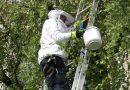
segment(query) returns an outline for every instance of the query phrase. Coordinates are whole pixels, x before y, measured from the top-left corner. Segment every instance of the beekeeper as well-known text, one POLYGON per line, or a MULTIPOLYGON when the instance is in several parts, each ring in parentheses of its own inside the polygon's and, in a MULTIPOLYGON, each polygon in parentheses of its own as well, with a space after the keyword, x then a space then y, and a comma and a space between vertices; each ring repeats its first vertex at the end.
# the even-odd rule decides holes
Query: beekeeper
POLYGON ((41 47, 38 53, 38 61, 44 73, 45 78, 48 88, 48 90, 67 90, 66 87, 66 81, 65 76, 66 70, 66 66, 64 62, 67 60, 67 56, 63 48, 60 47, 59 42, 62 43, 66 40, 71 38, 72 39, 79 38, 83 36, 83 31, 78 31, 80 30, 73 31, 71 25, 74 21, 74 19, 71 15, 66 12, 62 10, 51 10, 48 14, 48 18, 44 23, 42 30, 42 34, 40 39, 40 43, 41 47))

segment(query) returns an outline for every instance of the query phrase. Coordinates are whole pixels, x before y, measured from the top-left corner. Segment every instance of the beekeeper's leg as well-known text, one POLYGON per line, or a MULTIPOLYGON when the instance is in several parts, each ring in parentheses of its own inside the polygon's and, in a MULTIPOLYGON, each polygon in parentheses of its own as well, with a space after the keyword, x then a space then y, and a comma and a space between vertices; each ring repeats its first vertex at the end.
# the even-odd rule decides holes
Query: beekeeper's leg
POLYGON ((46 80, 47 86, 48 86, 48 90, 69 90, 64 88, 68 87, 66 85, 66 80, 65 76, 66 72, 66 67, 64 63, 60 57, 55 56, 55 60, 54 58, 51 62, 48 63, 48 58, 44 59, 41 63, 41 67, 42 67, 46 80))
POLYGON ((54 90, 55 80, 55 67, 52 61, 50 62, 48 62, 49 57, 44 59, 43 59, 40 64, 45 77, 45 81, 47 85, 48 89, 49 90, 54 90))
POLYGON ((66 73, 66 66, 63 61, 60 57, 56 57, 56 64, 55 77, 55 83, 54 90, 69 90, 65 88, 67 88, 67 87, 66 84, 67 86, 66 81, 66 77, 65 79, 66 73))

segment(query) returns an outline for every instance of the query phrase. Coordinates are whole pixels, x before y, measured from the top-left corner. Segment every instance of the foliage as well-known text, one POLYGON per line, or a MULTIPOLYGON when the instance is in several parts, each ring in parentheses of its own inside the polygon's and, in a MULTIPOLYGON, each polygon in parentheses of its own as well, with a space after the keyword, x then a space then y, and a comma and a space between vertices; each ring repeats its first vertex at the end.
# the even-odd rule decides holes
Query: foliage
MULTIPOLYGON (((18 2, 13 2, 11 3, 4 0, 0 0, 0 24, 4 25, 4 30, 0 30, 0 82, 7 81, 7 78, 4 78, 7 76, 11 81, 10 85, 7 85, 9 90, 21 90, 25 89, 30 90, 37 90, 42 86, 43 82, 43 76, 40 68, 37 61, 37 57, 38 51, 40 47, 39 43, 41 32, 42 26, 44 21, 47 17, 47 6, 48 0, 30 0, 25 0, 18 2), (5 76, 4 73, 8 71, 8 75, 5 76)), ((87 90, 118 90, 124 82, 127 85, 123 87, 128 90, 129 82, 130 81, 126 80, 127 73, 123 66, 124 62, 128 61, 128 54, 130 54, 130 40, 129 42, 130 36, 130 0, 98 0, 100 1, 95 24, 100 29, 103 43, 101 49, 94 51, 90 51, 89 55, 90 59, 89 67, 86 73, 87 74, 86 81, 86 86, 87 90)), ((80 50, 84 43, 82 39, 79 40, 75 40, 71 47, 67 42, 66 47, 66 51, 68 52, 69 56, 68 66, 70 67, 67 76, 70 82, 70 87, 74 76, 74 72, 78 64, 81 60, 79 58, 80 50)), ((70 13, 75 17, 76 13, 80 0, 52 0, 52 1, 56 7, 64 10, 70 13)), ((84 5, 91 6, 92 0, 84 0, 84 5)), ((87 15, 89 10, 88 10, 82 14, 87 15)), ((80 17, 79 21, 82 19, 80 17)))

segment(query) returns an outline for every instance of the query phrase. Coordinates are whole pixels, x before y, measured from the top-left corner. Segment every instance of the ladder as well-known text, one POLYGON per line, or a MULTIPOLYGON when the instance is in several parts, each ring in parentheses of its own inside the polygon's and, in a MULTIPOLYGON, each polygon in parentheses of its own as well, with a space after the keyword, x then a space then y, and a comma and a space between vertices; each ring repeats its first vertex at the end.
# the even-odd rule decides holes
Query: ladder
POLYGON ((83 90, 83 86, 85 82, 86 72, 88 68, 89 58, 87 56, 87 49, 84 49, 82 48, 80 56, 80 58, 84 59, 83 60, 82 64, 78 65, 78 67, 77 67, 75 75, 74 80, 72 87, 72 89, 70 90, 83 90))
MULTIPOLYGON (((76 70, 75 76, 74 79, 72 86, 72 89, 70 90, 85 90, 84 86, 85 82, 86 72, 88 68, 89 60, 90 60, 88 56, 88 53, 86 48, 83 48, 81 49, 80 58, 83 60, 81 64, 79 64, 76 70)), ((94 26, 93 25, 95 21, 95 15, 97 10, 98 4, 99 3, 95 1, 95 0, 93 0, 92 8, 90 12, 89 17, 90 18, 88 23, 88 27, 90 26, 94 26)))

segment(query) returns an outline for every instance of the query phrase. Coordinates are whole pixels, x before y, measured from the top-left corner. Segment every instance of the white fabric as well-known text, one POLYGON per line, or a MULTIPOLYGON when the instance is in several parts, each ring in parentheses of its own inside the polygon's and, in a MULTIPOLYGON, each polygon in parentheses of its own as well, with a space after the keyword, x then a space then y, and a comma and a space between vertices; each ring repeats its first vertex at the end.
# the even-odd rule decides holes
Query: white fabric
POLYGON ((70 28, 67 27, 61 20, 56 17, 54 18, 52 13, 51 16, 49 12, 49 19, 45 21, 45 22, 42 29, 42 33, 40 41, 41 47, 38 53, 38 59, 39 65, 41 61, 48 55, 56 54, 60 56, 64 59, 66 58, 66 56, 64 50, 60 48, 60 46, 56 43, 59 42, 64 42, 65 40, 70 38, 71 36, 70 28))

